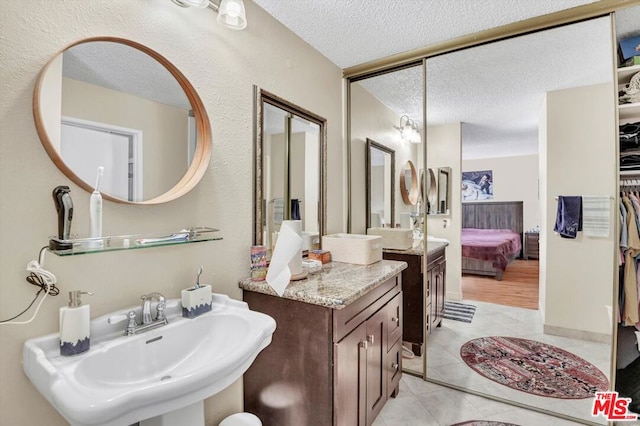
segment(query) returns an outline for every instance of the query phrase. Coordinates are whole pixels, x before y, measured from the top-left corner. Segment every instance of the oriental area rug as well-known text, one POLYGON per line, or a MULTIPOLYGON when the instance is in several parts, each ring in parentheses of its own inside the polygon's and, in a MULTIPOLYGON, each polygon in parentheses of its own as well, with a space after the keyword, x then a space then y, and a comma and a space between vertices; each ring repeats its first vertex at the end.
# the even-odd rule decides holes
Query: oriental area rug
POLYGON ((593 398, 595 391, 606 391, 609 386, 608 379, 597 367, 583 359, 567 351, 554 346, 539 342, 520 338, 495 336, 474 339, 465 343, 459 351, 464 362, 475 371, 489 379, 513 389, 541 396, 564 399, 576 399, 593 398))

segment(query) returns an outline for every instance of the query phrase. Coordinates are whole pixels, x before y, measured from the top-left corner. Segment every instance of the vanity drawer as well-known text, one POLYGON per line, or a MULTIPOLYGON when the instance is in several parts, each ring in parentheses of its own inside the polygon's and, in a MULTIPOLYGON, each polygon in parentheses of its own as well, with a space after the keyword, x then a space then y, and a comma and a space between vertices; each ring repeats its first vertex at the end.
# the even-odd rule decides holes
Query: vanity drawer
POLYGON ((370 317, 401 292, 401 275, 399 274, 372 290, 349 305, 342 309, 333 311, 333 341, 338 342, 363 322, 370 317))
POLYGON ((389 350, 402 335, 402 293, 395 296, 388 304, 386 308, 387 314, 387 350, 389 350))

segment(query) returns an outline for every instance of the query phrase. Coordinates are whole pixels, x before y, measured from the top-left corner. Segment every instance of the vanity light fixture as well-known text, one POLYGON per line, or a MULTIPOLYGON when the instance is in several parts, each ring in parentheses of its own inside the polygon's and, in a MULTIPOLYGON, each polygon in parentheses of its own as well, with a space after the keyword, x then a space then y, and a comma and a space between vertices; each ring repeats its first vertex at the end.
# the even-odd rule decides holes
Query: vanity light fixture
POLYGON ((209 6, 209 0, 172 0, 174 3, 182 7, 186 8, 188 7, 205 8, 209 6))
POLYGON ((412 139, 410 139, 410 142, 416 144, 418 144, 422 142, 420 132, 416 123, 414 121, 413 126, 414 133, 412 139))
POLYGON ((176 4, 181 7, 211 8, 218 13, 217 21, 229 28, 235 30, 241 30, 247 27, 247 23, 245 9, 243 0, 221 0, 218 2, 214 0, 171 0, 176 4))
POLYGON ((401 133, 401 138, 415 144, 421 143, 421 138, 419 130, 417 125, 414 120, 410 119, 407 115, 403 115, 400 119, 400 125, 398 129, 401 133), (403 119, 407 119, 406 120, 403 126, 403 119))
POLYGON ((241 30, 246 28, 247 24, 244 4, 242 0, 221 0, 218 12, 217 21, 231 29, 236 30, 241 30))

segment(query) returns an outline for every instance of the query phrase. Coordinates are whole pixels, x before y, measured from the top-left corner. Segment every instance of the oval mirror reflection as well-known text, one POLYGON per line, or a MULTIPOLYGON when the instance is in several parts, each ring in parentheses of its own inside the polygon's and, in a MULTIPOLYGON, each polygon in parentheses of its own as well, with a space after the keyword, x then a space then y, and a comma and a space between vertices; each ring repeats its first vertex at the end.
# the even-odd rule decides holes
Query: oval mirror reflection
POLYGON ((55 164, 74 182, 88 191, 93 191, 98 166, 105 169, 100 181, 100 190, 105 198, 120 202, 155 204, 175 199, 192 189, 205 172, 210 159, 211 147, 209 122, 203 106, 194 89, 177 69, 163 57, 148 48, 127 40, 110 38, 83 40, 65 49, 46 65, 39 77, 34 95, 34 113, 37 129, 44 147, 55 164))
POLYGON ((416 205, 420 197, 420 192, 418 188, 418 178, 416 169, 412 161, 407 161, 401 172, 400 181, 401 191, 401 195, 404 203, 408 205, 416 205))

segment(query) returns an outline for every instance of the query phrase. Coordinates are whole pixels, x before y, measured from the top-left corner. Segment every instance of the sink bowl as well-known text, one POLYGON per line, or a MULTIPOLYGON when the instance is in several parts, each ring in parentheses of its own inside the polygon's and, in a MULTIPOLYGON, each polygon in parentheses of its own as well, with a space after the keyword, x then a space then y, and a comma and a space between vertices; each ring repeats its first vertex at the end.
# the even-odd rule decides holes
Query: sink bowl
POLYGON ((58 333, 29 340, 24 344, 23 367, 26 374, 38 390, 71 425, 127 425, 169 413, 200 402, 225 388, 243 375, 260 351, 269 344, 276 325, 271 317, 248 309, 246 303, 233 300, 223 295, 215 294, 211 311, 192 319, 182 318, 179 299, 167 301, 166 314, 170 324, 135 336, 123 336, 125 324, 109 325, 107 317, 124 314, 130 310, 137 311, 139 317, 139 307, 118 311, 91 321, 91 347, 88 352, 72 357, 64 357, 59 354, 58 333))

